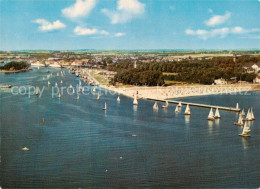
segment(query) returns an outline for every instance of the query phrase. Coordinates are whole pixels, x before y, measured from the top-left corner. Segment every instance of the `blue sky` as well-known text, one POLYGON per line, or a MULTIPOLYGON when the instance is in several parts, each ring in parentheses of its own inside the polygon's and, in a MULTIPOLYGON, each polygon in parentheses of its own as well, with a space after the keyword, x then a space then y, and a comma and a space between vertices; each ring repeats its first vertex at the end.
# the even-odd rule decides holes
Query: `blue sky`
POLYGON ((21 0, 0 0, 0 50, 49 50, 106 49, 108 50, 119 49, 239 49, 260 48, 260 0, 21 0))

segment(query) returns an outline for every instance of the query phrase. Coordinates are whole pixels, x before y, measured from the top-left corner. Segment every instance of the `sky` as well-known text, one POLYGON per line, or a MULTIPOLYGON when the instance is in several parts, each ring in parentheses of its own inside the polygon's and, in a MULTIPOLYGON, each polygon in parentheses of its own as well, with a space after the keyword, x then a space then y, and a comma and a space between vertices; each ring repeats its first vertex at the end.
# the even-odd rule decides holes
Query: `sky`
POLYGON ((156 49, 260 49, 260 0, 0 0, 0 50, 8 51, 11 50, 74 50, 85 49, 108 50, 131 50, 156 49))

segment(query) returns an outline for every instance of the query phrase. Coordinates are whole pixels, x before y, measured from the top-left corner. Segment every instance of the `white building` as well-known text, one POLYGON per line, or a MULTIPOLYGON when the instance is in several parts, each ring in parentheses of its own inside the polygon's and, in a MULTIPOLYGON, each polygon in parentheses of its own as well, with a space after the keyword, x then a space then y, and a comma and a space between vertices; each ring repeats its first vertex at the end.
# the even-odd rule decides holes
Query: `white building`
POLYGON ((252 67, 252 69, 256 72, 254 73, 258 73, 259 70, 260 72, 260 69, 258 65, 254 64, 252 67))
POLYGON ((260 75, 259 75, 255 78, 254 83, 260 83, 260 75))
POLYGON ((221 78, 220 79, 214 80, 214 83, 217 85, 223 85, 227 84, 227 81, 225 79, 221 78))

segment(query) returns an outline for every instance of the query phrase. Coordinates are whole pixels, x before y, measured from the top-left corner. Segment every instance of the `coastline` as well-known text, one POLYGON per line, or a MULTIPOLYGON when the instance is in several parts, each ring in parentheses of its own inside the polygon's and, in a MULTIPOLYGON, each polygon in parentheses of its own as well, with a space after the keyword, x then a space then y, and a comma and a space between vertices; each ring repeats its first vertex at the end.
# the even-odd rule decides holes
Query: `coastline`
POLYGON ((99 87, 114 93, 117 93, 134 99, 136 93, 139 99, 153 99, 164 100, 178 98, 196 96, 214 95, 221 94, 247 93, 245 92, 260 90, 260 84, 239 84, 217 85, 202 85, 198 84, 190 85, 186 85, 162 86, 136 86, 124 87, 120 86, 116 87, 109 84, 102 84, 90 74, 86 74, 99 85, 99 87))
POLYGON ((0 70, 0 73, 16 73, 29 71, 33 70, 31 69, 23 69, 21 70, 0 70))

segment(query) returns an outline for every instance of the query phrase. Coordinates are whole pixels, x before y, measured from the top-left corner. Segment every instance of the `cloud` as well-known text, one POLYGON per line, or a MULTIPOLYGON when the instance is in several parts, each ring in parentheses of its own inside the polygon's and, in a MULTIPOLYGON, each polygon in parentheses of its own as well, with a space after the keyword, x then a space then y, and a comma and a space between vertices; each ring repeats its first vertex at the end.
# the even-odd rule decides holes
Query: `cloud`
POLYGON ((132 19, 139 18, 145 11, 145 4, 142 3, 137 0, 118 0, 117 4, 117 8, 115 11, 111 11, 107 9, 102 9, 102 12, 107 16, 110 18, 112 24, 126 23, 127 22, 131 21, 132 19))
POLYGON ((209 20, 205 21, 205 24, 208 26, 212 27, 223 24, 224 23, 231 17, 231 13, 230 12, 226 12, 226 14, 222 15, 216 15, 212 16, 209 20))
POLYGON ((260 28, 246 29, 245 29, 241 27, 237 26, 238 27, 228 28, 227 27, 216 29, 208 30, 204 30, 198 29, 200 30, 194 30, 188 29, 184 32, 188 35, 198 36, 200 38, 204 40, 206 40, 209 38, 218 37, 223 38, 230 34, 243 34, 256 33, 260 32, 260 28))
POLYGON ((66 27, 66 25, 61 22, 58 20, 57 20, 52 23, 44 19, 36 19, 38 20, 34 20, 33 22, 39 24, 40 26, 38 27, 40 31, 49 31, 62 29, 66 27))
POLYGON ((109 32, 105 31, 106 30, 101 30, 101 31, 95 28, 91 29, 78 26, 74 29, 74 33, 77 35, 99 35, 97 34, 102 35, 109 35, 109 32))
POLYGON ((81 17, 85 17, 85 16, 89 15, 89 14, 96 5, 96 0, 76 0, 75 4, 62 10, 62 13, 65 17, 73 19, 81 17))
POLYGON ((126 35, 126 33, 117 33, 113 36, 117 37, 121 37, 126 35))

